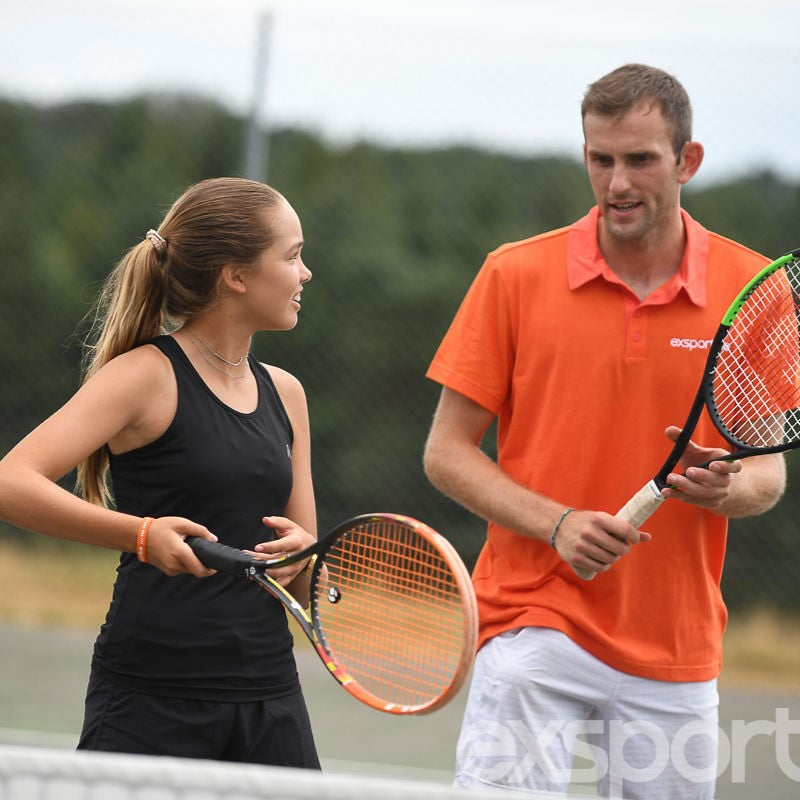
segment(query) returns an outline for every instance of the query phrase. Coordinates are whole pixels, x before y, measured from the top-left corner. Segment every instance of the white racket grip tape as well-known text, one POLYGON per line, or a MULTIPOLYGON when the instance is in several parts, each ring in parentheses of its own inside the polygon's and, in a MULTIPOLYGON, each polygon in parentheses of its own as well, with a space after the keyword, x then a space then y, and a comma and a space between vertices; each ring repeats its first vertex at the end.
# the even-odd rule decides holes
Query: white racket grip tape
POLYGON ((631 497, 629 501, 619 510, 616 516, 626 521, 637 529, 657 510, 665 499, 655 482, 651 480, 631 497))
MULTIPOLYGON (((637 529, 656 511, 665 499, 655 482, 651 480, 631 497, 629 501, 619 510, 616 516, 624 520, 637 529)), ((588 569, 573 567, 573 571, 581 578, 588 581, 594 578, 597 573, 588 569)))
POLYGON ((591 570, 573 566, 571 565, 573 570, 577 576, 586 581, 591 580, 595 577, 597 573, 591 570))

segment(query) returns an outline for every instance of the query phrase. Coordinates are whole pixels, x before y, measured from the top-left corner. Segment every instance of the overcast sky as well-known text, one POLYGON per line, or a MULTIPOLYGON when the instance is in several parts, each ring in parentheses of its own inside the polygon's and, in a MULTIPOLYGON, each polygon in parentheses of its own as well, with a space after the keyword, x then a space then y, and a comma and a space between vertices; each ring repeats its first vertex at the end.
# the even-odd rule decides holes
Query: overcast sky
POLYGON ((406 146, 472 143, 516 153, 558 152, 579 156, 581 143, 578 108, 586 84, 625 61, 652 63, 676 74, 689 91, 695 107, 695 135, 707 148, 702 174, 709 180, 765 165, 794 178, 800 177, 798 89, 800 74, 800 51, 792 40, 800 28, 800 0, 676 0, 661 4, 621 0, 335 0, 0 0, 0 94, 45 103, 81 98, 117 98, 144 91, 186 91, 208 96, 246 114, 253 102, 258 20, 265 12, 270 18, 266 83, 259 97, 261 120, 277 125, 296 125, 315 130, 336 143, 365 138, 406 146))

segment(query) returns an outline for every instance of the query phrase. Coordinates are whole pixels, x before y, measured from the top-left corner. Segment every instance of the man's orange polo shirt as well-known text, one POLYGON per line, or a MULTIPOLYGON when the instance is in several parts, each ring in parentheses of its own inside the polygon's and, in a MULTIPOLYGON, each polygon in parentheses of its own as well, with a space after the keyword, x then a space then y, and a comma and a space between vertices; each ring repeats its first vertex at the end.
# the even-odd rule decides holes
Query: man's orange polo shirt
MULTIPOLYGON (((706 230, 683 212, 688 245, 679 272, 642 302, 612 272, 598 251, 597 207, 575 225, 501 247, 490 254, 465 297, 427 373, 430 378, 472 399, 498 417, 498 464, 512 479, 568 506, 614 513, 659 469, 671 446, 663 433, 668 424, 682 425, 700 381, 709 345, 723 314, 741 286, 766 263, 764 257, 706 230)), ((524 537, 491 522, 473 577, 480 610, 480 644, 501 632, 525 625, 559 629, 601 660, 621 671, 657 680, 696 681, 715 678, 721 667, 721 641, 727 614, 719 591, 728 524, 723 517, 671 499, 644 526, 654 541, 638 546, 609 571, 588 582, 581 581, 547 543, 524 537)), ((693 438, 705 446, 726 446, 704 412, 693 438)))

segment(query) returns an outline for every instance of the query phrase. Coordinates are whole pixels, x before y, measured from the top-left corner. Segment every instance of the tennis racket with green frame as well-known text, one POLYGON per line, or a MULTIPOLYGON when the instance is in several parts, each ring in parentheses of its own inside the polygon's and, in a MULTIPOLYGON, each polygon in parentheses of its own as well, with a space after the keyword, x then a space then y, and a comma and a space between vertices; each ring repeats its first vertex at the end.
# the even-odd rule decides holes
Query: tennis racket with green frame
MULTIPOLYGON (((719 460, 734 460, 791 450, 800 445, 800 248, 786 254, 766 266, 742 288, 726 312, 712 341, 700 385, 680 435, 659 472, 629 499, 616 515, 638 528, 659 508, 664 499, 661 491, 668 486, 667 477, 679 464, 703 410, 707 410, 714 425, 734 450, 719 460)), ((577 574, 588 581, 596 575, 592 570, 574 568, 577 574)))

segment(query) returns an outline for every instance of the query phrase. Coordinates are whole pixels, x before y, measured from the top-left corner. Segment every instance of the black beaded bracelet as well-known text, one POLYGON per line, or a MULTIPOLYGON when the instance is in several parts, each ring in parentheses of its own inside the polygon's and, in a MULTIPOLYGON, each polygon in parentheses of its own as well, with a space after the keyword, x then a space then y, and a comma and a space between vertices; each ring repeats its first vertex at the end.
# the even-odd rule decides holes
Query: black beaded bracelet
POLYGON ((564 520, 569 514, 575 510, 574 508, 570 507, 565 510, 560 516, 553 529, 552 534, 550 540, 551 547, 556 548, 555 544, 557 535, 562 524, 564 520))

